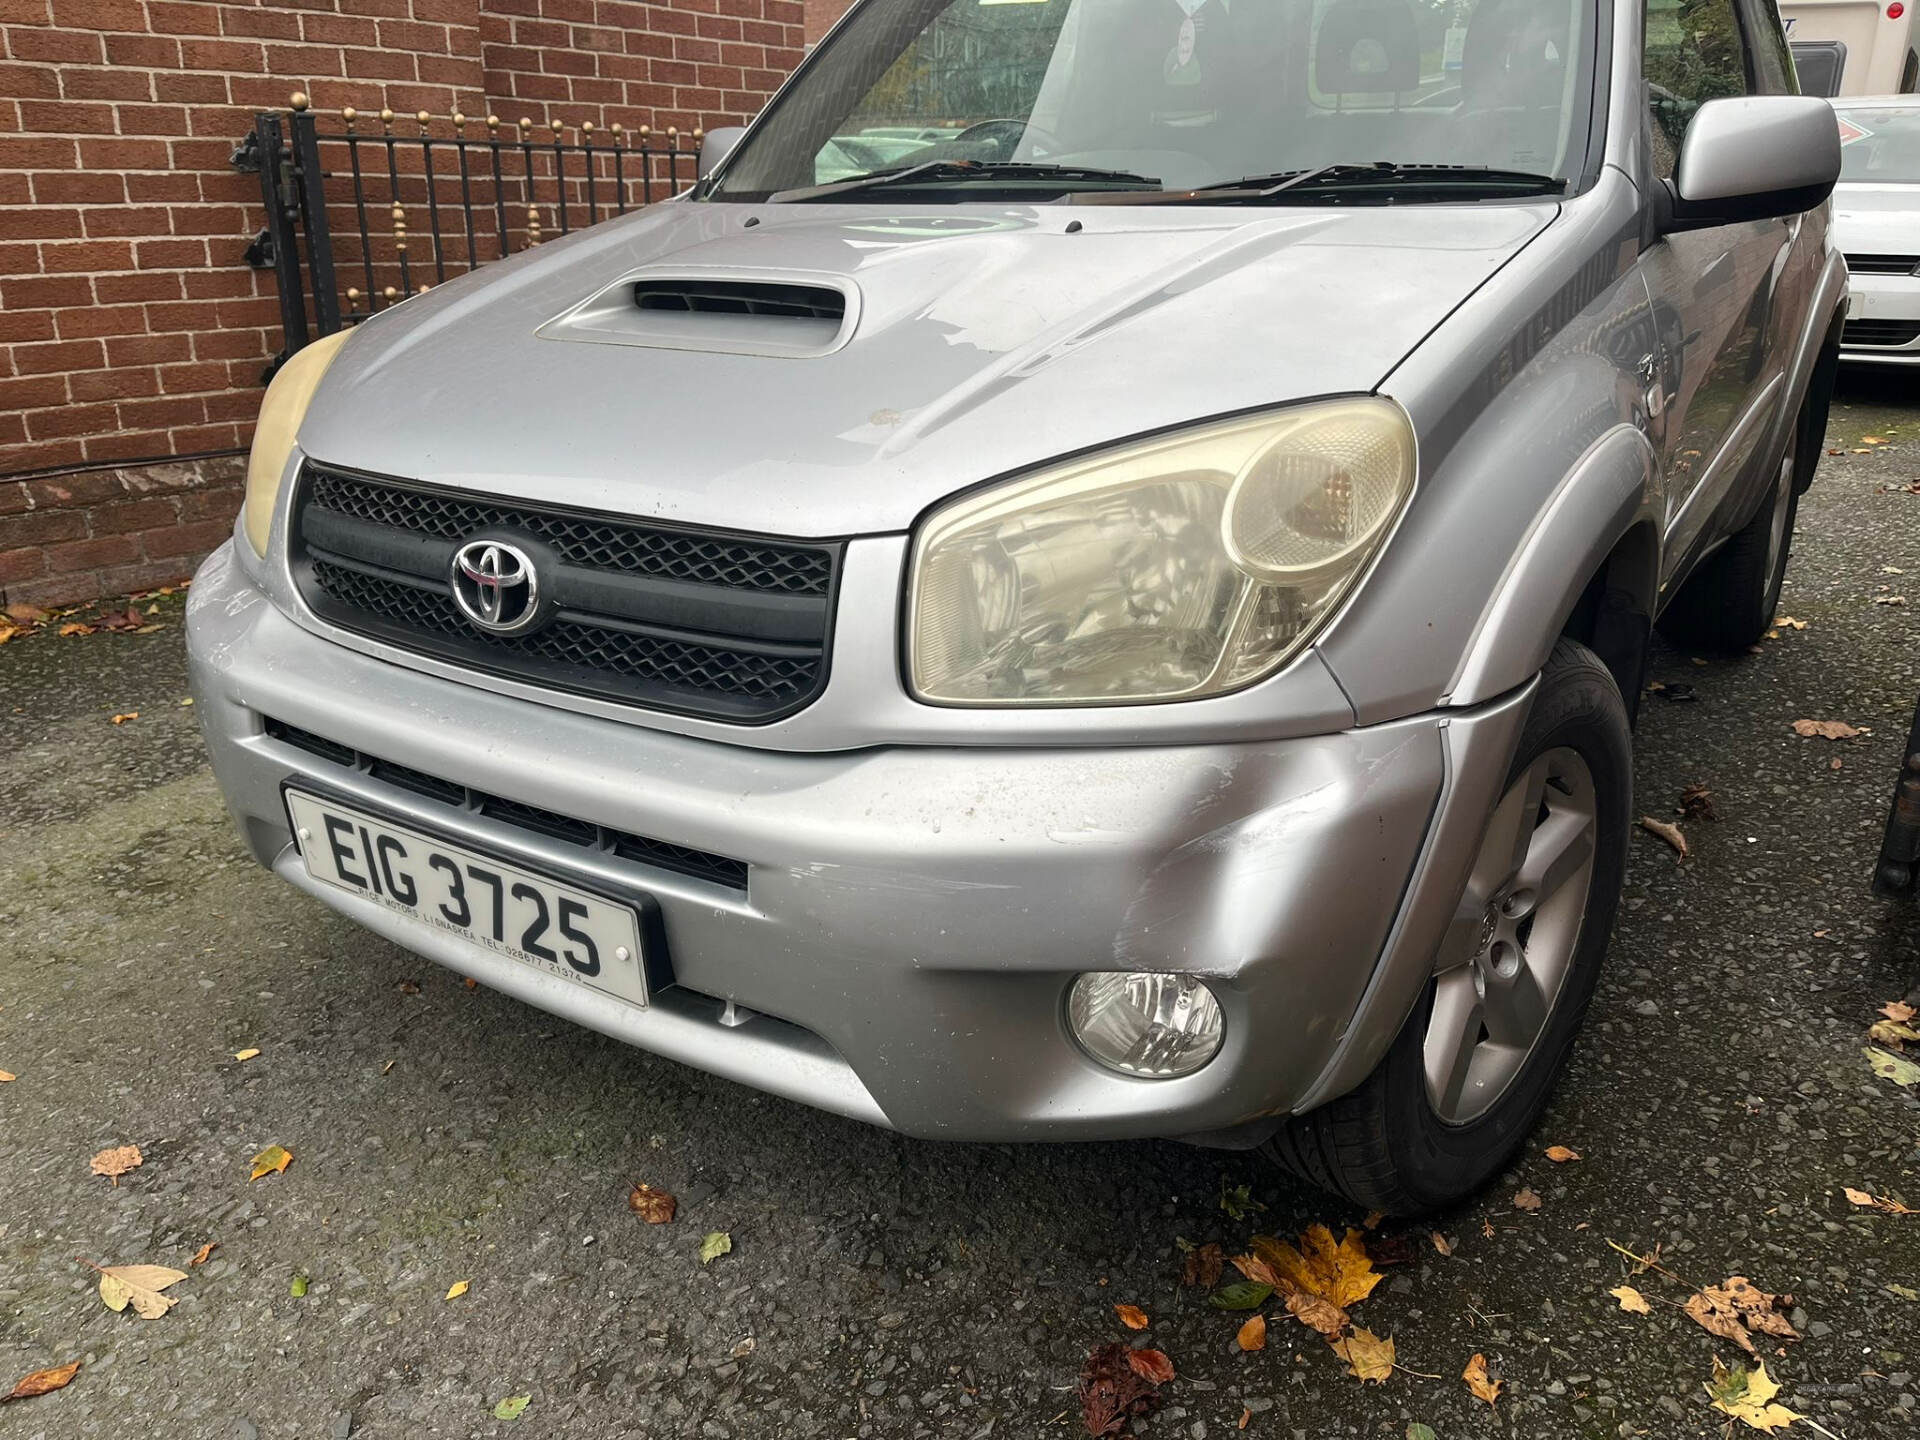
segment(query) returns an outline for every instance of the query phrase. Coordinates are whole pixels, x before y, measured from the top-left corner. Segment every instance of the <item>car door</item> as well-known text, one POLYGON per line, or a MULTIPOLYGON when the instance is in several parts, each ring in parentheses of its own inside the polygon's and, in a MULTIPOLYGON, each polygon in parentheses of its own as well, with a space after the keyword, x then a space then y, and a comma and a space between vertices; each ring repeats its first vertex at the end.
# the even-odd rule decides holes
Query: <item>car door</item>
MULTIPOLYGON (((1776 299, 1799 220, 1769 219, 1664 235, 1641 258, 1661 336, 1649 379, 1650 430, 1666 479, 1668 580, 1720 535, 1715 522, 1752 474, 1758 446, 1780 401, 1786 363, 1776 299)), ((1643 41, 1645 120, 1653 177, 1671 180, 1686 127, 1701 105, 1714 98, 1787 90, 1792 74, 1772 52, 1753 43, 1761 25, 1746 0, 1647 0, 1643 41)))

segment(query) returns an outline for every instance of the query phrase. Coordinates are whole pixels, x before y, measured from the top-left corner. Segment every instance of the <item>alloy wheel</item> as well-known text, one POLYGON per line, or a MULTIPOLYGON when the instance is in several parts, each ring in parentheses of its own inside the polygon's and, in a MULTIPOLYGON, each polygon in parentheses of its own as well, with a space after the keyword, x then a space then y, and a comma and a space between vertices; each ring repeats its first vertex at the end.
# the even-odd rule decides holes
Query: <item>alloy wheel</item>
POLYGON ((1505 793, 1490 819, 1451 937, 1436 968, 1435 992, 1424 1043, 1424 1066, 1429 1099, 1439 1120, 1460 1126, 1480 1117, 1505 1094, 1547 1029, 1577 947, 1590 890, 1597 839, 1597 807, 1592 771, 1577 751, 1562 746, 1541 754, 1505 793))

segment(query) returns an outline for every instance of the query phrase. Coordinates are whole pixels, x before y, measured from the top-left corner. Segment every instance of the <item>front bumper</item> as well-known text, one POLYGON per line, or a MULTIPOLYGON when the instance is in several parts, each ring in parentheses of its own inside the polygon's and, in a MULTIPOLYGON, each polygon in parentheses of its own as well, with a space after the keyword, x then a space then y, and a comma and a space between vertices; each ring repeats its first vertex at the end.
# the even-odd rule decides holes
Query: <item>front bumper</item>
POLYGON ((1460 892, 1453 878, 1497 795, 1528 693, 1472 713, 1422 717, 1310 739, 1152 748, 889 748, 802 755, 725 745, 541 705, 393 665, 320 638, 292 622, 247 581, 228 545, 207 561, 193 587, 187 630, 197 711, 226 800, 253 855, 288 881, 396 943, 552 1012, 635 1045, 777 1094, 916 1135, 986 1140, 1238 1133, 1350 1083, 1397 1028, 1460 892), (309 879, 290 837, 280 786, 303 777, 364 805, 604 886, 643 890, 657 901, 673 980, 646 1009, 558 980, 309 879), (1167 969, 1208 976, 1227 1018, 1223 1051, 1197 1074, 1168 1082, 1131 1079, 1094 1065, 1067 1035, 1062 1002, 1073 975, 1089 969, 1167 969), (268 719, 490 795, 746 863, 745 889, 593 851, 424 796, 268 735, 268 719))
POLYGON ((1920 276, 1853 273, 1849 280, 1851 297, 1849 313, 1843 327, 1841 357, 1846 362, 1920 367, 1920 276))

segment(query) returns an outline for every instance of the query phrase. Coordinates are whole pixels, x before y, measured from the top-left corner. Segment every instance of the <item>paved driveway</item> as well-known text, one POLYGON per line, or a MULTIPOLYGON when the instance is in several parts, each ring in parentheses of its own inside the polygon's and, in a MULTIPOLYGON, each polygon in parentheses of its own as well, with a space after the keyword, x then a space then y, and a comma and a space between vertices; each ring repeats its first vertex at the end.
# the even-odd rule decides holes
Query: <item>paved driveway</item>
POLYGON ((1362 1219, 1240 1157, 1157 1143, 1021 1149, 916 1143, 768 1099, 556 1022, 367 937, 250 866, 228 829, 187 708, 176 602, 151 635, 33 636, 0 648, 0 1064, 19 1078, 0 1086, 0 1389, 41 1366, 85 1362, 66 1391, 0 1408, 1 1436, 1068 1436, 1080 1433, 1073 1381, 1093 1346, 1126 1337, 1110 1306, 1139 1304, 1178 1372, 1148 1435, 1357 1437, 1400 1437, 1417 1420, 1443 1436, 1712 1436, 1724 1420, 1704 1404, 1713 1358, 1742 1359, 1676 1308, 1694 1286, 1741 1274, 1791 1302, 1801 1341, 1762 1349, 1786 1403, 1848 1439, 1920 1435, 1920 1221, 1856 1209, 1843 1185, 1920 1204, 1920 1094, 1874 1078, 1860 1050, 1876 1007, 1916 988, 1920 924, 1865 893, 1891 777, 1920 676, 1920 423, 1910 387, 1852 383, 1835 415, 1831 457, 1803 509, 1784 610, 1807 623, 1733 662, 1660 652, 1640 734, 1640 809, 1670 817, 1685 785, 1710 786, 1719 820, 1687 823, 1689 860, 1637 835, 1625 911, 1588 1034, 1530 1155, 1479 1202, 1441 1221, 1453 1255, 1389 1224, 1367 1242, 1394 1265, 1356 1318, 1396 1342, 1401 1371, 1363 1388, 1314 1334, 1278 1316, 1265 1352, 1240 1354, 1229 1317, 1180 1284, 1181 1246, 1362 1219), (79 1258, 188 1269, 161 1319, 108 1312, 79 1258), (1629 1276, 1607 1240, 1660 1255, 1667 1270, 1637 1277, 1653 1313, 1624 1314, 1607 1292, 1629 1276), (679 1219, 647 1227, 626 1209, 634 1180, 676 1193, 679 1219), (1477 1351, 1505 1381, 1497 1411, 1472 1398, 1458 1376, 1477 1351), (132 1142, 145 1162, 114 1186, 87 1165, 98 1150, 132 1142), (1843 719, 1874 733, 1847 743, 1796 737, 1794 719, 1843 719), (249 1185, 249 1158, 272 1143, 292 1150, 292 1168, 249 1185), (1265 1212, 1233 1218, 1219 1199, 1242 1184, 1265 1212), (729 1233, 732 1252, 701 1266, 702 1236, 729 1233), (497 1401, 530 1396, 519 1420, 493 1419, 497 1401), (1556 1166, 1540 1154, 1552 1142, 1586 1157, 1556 1166))

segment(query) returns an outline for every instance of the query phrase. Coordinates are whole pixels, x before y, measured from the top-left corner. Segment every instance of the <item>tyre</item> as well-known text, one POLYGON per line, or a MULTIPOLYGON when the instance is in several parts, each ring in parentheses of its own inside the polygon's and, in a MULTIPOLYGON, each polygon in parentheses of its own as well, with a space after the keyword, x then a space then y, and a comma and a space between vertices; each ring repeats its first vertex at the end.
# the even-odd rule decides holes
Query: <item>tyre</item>
POLYGON ((1794 427, 1798 440, 1783 460, 1775 484, 1752 519, 1692 573, 1656 623, 1661 633, 1678 646, 1692 650, 1737 653, 1758 642, 1770 626, 1775 613, 1789 556, 1798 500, 1795 448, 1805 443, 1801 424, 1794 427))
POLYGON ((1534 1127, 1584 1017, 1599 975, 1623 880, 1632 804, 1631 742, 1626 708, 1610 671, 1588 648, 1563 638, 1548 660, 1504 793, 1489 822, 1460 913, 1480 919, 1455 928, 1418 1003, 1378 1068, 1353 1092, 1290 1122, 1265 1146, 1269 1157, 1302 1178, 1369 1209, 1411 1217, 1468 1199, 1506 1164, 1534 1127))

